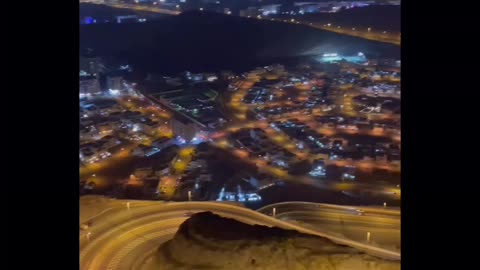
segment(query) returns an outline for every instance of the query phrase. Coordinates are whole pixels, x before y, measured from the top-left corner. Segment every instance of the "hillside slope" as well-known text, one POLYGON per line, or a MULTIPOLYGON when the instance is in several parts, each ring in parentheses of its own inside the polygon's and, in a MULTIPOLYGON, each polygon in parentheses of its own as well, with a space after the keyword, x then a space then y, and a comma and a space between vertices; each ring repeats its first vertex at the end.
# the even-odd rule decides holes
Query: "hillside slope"
POLYGON ((274 270, 285 269, 332 269, 340 270, 344 269, 359 270, 368 269, 389 270, 400 269, 400 263, 380 259, 361 253, 353 248, 336 244, 325 238, 303 234, 298 232, 257 225, 253 226, 245 224, 235 220, 221 217, 210 212, 203 212, 194 215, 182 224, 173 239, 160 246, 148 269, 270 269, 274 270))

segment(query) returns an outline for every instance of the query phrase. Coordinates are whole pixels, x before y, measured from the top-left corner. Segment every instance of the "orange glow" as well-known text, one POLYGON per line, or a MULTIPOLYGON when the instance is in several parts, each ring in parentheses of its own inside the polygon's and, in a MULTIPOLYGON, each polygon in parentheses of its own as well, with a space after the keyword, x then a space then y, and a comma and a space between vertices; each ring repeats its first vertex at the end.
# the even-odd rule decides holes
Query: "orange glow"
POLYGON ((234 155, 240 158, 247 158, 249 156, 248 152, 243 150, 237 149, 236 148, 233 152, 234 155))
POLYGON ((181 173, 185 170, 187 165, 186 164, 186 163, 181 161, 177 161, 174 165, 174 168, 177 173, 181 173))
POLYGON ((228 131, 233 133, 238 131, 241 129, 238 127, 231 127, 227 129, 228 131))
POLYGON ((317 132, 327 135, 325 136, 332 136, 336 134, 336 131, 334 129, 330 128, 319 128, 318 127, 317 132))
POLYGON ((270 172, 277 177, 285 177, 289 174, 287 172, 281 169, 277 168, 270 167, 270 172))
POLYGON ((268 123, 264 121, 260 122, 258 122, 257 126, 260 128, 264 129, 268 127, 268 123))
POLYGON ((227 148, 229 145, 228 141, 224 139, 224 140, 219 141, 217 142, 217 146, 219 146, 221 148, 227 148))
POLYGON ((374 165, 372 161, 359 161, 357 165, 360 170, 367 171, 371 171, 373 169, 374 165))
POLYGON ((297 97, 297 100, 300 101, 307 101, 308 99, 308 97, 304 96, 301 96, 297 97))
POLYGON ((226 134, 225 132, 217 132, 211 135, 210 136, 211 139, 216 139, 224 137, 226 134))
POLYGON ((130 177, 127 183, 127 185, 132 186, 142 186, 143 184, 143 182, 139 179, 133 175, 130 175, 130 177))
POLYGON ((284 137, 280 135, 276 135, 278 136, 274 136, 272 139, 274 142, 279 143, 283 142, 285 141, 285 137, 284 137))
POLYGON ((193 153, 194 148, 192 147, 187 147, 189 148, 184 148, 179 151, 179 155, 181 158, 185 158, 191 156, 193 153))
POLYGON ((235 117, 239 119, 240 120, 245 120, 246 118, 247 117, 243 114, 235 114, 235 117))
POLYGON ((334 188, 335 189, 339 191, 345 191, 352 190, 354 187, 354 185, 350 183, 339 183, 335 185, 334 188))
POLYGON ((259 158, 255 158, 257 159, 254 159, 254 163, 258 166, 262 167, 267 165, 267 162, 263 159, 259 158))

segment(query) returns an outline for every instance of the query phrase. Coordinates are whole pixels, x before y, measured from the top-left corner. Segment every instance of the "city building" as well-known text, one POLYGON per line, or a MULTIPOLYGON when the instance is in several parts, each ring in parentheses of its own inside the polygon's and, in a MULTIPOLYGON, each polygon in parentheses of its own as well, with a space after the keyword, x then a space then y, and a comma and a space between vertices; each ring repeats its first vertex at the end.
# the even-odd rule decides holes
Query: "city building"
POLYGON ((258 7, 249 7, 246 9, 240 10, 239 15, 242 17, 257 17, 257 16, 262 14, 258 7))
POLYGON ((153 135, 156 133, 160 126, 159 122, 153 121, 151 119, 147 118, 141 118, 140 121, 136 121, 133 125, 133 130, 134 132, 138 132, 139 131, 149 135, 153 135))
POLYGON ((337 63, 343 61, 350 62, 358 64, 367 64, 368 60, 362 52, 360 52, 356 55, 352 56, 346 56, 336 53, 325 53, 321 56, 318 59, 319 62, 326 63, 337 63))
POLYGON ((181 116, 177 116, 171 121, 172 129, 173 133, 179 136, 188 142, 194 139, 197 133, 201 131, 197 125, 185 117, 181 116))
POLYGON ((80 66, 80 70, 82 74, 82 71, 89 75, 96 76, 101 72, 103 72, 105 67, 104 66, 102 61, 101 58, 97 57, 89 56, 80 56, 80 62, 79 60, 80 66))
POLYGON ((314 177, 325 177, 326 175, 326 165, 324 160, 322 159, 318 159, 314 161, 312 165, 312 170, 308 174, 314 177))
POLYGON ((160 152, 162 150, 158 148, 153 146, 139 145, 141 146, 139 146, 133 150, 132 154, 136 156, 143 157, 149 157, 154 155, 160 152))
POLYGON ((172 145, 175 144, 175 140, 170 138, 165 137, 156 140, 152 142, 152 146, 156 147, 161 150, 166 148, 167 147, 172 145))
POLYGON ((84 76, 80 77, 80 87, 79 85, 80 96, 85 95, 99 94, 101 91, 99 80, 93 76, 84 76))
POLYGON ((271 4, 273 5, 269 5, 261 6, 261 8, 259 10, 263 16, 267 16, 269 15, 276 14, 280 13, 280 4, 271 4))
POLYGON ((115 17, 118 24, 119 23, 136 22, 139 20, 137 15, 128 15, 124 16, 117 16, 115 17))
POLYGON ((107 77, 107 87, 108 89, 117 90, 121 90, 124 88, 123 85, 123 78, 118 76, 114 76, 116 77, 107 77))

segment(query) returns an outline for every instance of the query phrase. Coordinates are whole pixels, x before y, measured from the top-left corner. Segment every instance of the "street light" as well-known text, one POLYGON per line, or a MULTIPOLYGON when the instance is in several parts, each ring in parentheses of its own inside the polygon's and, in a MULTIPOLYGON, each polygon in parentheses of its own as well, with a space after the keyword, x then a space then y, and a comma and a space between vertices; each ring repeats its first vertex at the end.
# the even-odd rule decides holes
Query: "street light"
POLYGON ((192 192, 190 191, 188 191, 188 201, 191 201, 192 196, 192 192))
POLYGON ((272 210, 272 216, 275 217, 276 215, 276 210, 275 206, 272 210))
POLYGON ((371 30, 370 26, 367 30, 369 33, 371 30))

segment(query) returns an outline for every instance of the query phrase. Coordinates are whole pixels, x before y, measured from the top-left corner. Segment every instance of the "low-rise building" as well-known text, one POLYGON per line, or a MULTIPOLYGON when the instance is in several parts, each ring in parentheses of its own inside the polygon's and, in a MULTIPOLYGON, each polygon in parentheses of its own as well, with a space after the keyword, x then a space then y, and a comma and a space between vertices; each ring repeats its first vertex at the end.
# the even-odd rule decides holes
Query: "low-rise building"
POLYGON ((101 89, 99 80, 96 77, 92 76, 83 76, 81 77, 80 78, 80 87, 79 85, 80 94, 87 95, 101 93, 101 89))
POLYGON ((165 148, 174 144, 175 144, 175 139, 166 137, 165 137, 158 139, 152 142, 152 146, 159 148, 160 150, 165 149, 165 148))
POLYGON ((141 167, 143 168, 138 168, 134 170, 133 175, 138 178, 141 179, 151 176, 153 173, 152 167, 141 167))
POLYGON ((189 121, 186 117, 180 116, 176 116, 171 122, 172 126, 172 129, 173 133, 189 142, 195 138, 196 134, 201 131, 197 125, 191 121, 189 121))

